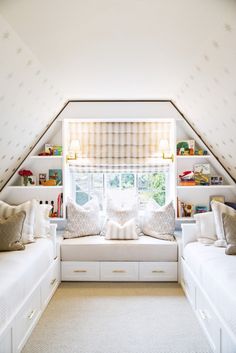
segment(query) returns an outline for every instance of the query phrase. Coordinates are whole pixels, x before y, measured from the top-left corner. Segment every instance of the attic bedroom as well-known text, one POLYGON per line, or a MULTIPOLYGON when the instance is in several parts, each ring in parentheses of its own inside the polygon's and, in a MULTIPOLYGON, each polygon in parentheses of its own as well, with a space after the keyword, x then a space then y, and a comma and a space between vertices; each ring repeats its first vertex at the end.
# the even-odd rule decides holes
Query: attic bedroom
POLYGON ((71 1, 0 0, 0 288, 0 353, 236 353, 236 67, 236 0, 165 0, 129 0, 71 1))

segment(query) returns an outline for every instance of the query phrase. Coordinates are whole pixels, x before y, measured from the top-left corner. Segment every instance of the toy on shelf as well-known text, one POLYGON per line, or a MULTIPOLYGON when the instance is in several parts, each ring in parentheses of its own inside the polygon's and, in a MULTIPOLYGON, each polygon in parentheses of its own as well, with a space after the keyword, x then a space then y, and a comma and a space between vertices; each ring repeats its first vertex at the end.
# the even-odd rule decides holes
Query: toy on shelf
POLYGON ((194 176, 194 172, 192 171, 185 171, 180 175, 179 176, 179 180, 180 178, 179 185, 180 186, 194 186, 195 184, 194 176))

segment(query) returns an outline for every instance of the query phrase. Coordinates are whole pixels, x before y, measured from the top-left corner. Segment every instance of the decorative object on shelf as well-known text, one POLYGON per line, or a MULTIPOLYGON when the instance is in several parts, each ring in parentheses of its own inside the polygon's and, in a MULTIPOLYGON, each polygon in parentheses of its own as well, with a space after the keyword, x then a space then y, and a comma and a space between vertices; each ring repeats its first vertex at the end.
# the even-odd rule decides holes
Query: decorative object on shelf
POLYGON ((44 152, 48 155, 53 155, 53 145, 51 144, 45 144, 45 148, 44 152))
POLYGON ((18 173, 21 177, 21 185, 24 186, 32 186, 36 184, 35 177, 34 177, 32 172, 29 170, 23 169, 18 172, 18 173))
POLYGON ((60 193, 57 198, 57 217, 62 218, 63 216, 63 193, 60 193))
POLYGON ((177 198, 177 218, 188 217, 190 218, 192 216, 193 210, 193 205, 185 202, 181 201, 177 198))
POLYGON ((49 169, 49 180, 51 180, 56 181, 56 185, 58 186, 62 185, 62 169, 49 169))
POLYGON ((43 184, 40 185, 45 186, 57 186, 56 180, 49 179, 51 180, 47 180, 41 183, 43 184))
POLYGON ((196 205, 195 208, 195 212, 196 214, 200 213, 204 213, 208 211, 208 207, 204 205, 196 205))
POLYGON ((172 161, 173 163, 174 159, 174 154, 170 152, 169 141, 166 139, 161 139, 159 144, 159 148, 162 154, 162 159, 168 159, 172 161))
POLYGON ((79 140, 72 140, 69 146, 67 157, 67 160, 75 160, 79 158, 79 154, 81 153, 81 149, 80 142, 79 140))
POLYGON ((180 178, 179 185, 180 186, 194 186, 195 184, 194 175, 193 171, 185 171, 180 175, 179 176, 179 180, 180 178))
POLYGON ((211 210, 211 203, 212 201, 216 201, 221 203, 225 203, 225 197, 222 195, 212 195, 211 197, 210 195, 209 201, 210 205, 209 209, 211 210))
POLYGON ((209 185, 210 183, 210 164, 206 163, 201 163, 199 164, 195 164, 194 167, 194 173, 195 185, 209 185))
POLYGON ((45 181, 46 183, 46 173, 39 173, 39 185, 42 185, 45 181))
POLYGON ((223 185, 223 177, 221 176, 211 176, 211 185, 223 185))
POLYGON ((185 140, 177 142, 177 155, 194 155, 195 149, 195 141, 193 140, 185 140))

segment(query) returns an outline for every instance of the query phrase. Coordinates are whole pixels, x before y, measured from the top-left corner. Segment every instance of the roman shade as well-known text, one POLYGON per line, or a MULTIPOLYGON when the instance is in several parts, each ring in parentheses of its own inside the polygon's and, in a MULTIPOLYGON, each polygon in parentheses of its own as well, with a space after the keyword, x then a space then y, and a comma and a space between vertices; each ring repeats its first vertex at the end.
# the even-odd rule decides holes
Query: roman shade
POLYGON ((112 171, 125 169, 134 170, 142 167, 142 170, 157 170, 157 167, 163 167, 168 164, 161 159, 162 153, 160 141, 164 141, 170 152, 172 137, 172 122, 166 122, 72 122, 68 123, 68 150, 75 150, 77 159, 69 162, 71 168, 80 169, 93 172, 100 170, 112 171))

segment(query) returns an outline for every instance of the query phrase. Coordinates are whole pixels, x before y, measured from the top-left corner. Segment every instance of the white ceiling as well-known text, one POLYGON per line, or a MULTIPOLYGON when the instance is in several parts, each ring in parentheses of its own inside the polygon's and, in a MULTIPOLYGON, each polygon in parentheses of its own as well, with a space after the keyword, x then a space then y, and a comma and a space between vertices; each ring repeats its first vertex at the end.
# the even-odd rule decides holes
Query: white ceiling
POLYGON ((4 93, 0 93, 0 118, 5 117, 0 132, 0 141, 5 143, 0 150, 0 186, 20 157, 12 160, 14 150, 9 151, 5 136, 9 135, 9 142, 15 138, 10 127, 20 121, 22 131, 27 131, 31 122, 30 135, 25 138, 19 154, 23 155, 47 123, 51 121, 67 99, 172 99, 183 112, 228 169, 232 176, 236 177, 236 135, 236 5, 236 0, 85 0, 0 0, 0 77, 3 81, 4 93), (16 101, 17 110, 12 114, 11 100, 16 101), (18 48, 23 48, 20 61, 16 53, 18 48), (18 95, 19 85, 22 91, 22 82, 25 90, 23 95, 18 95), (1 108, 1 96, 6 104, 1 108), (47 80, 47 87, 40 85, 47 80), (4 124, 9 120, 8 129, 4 124), (13 78, 5 78, 13 73, 13 78), (33 62, 34 66, 28 63, 33 62))

